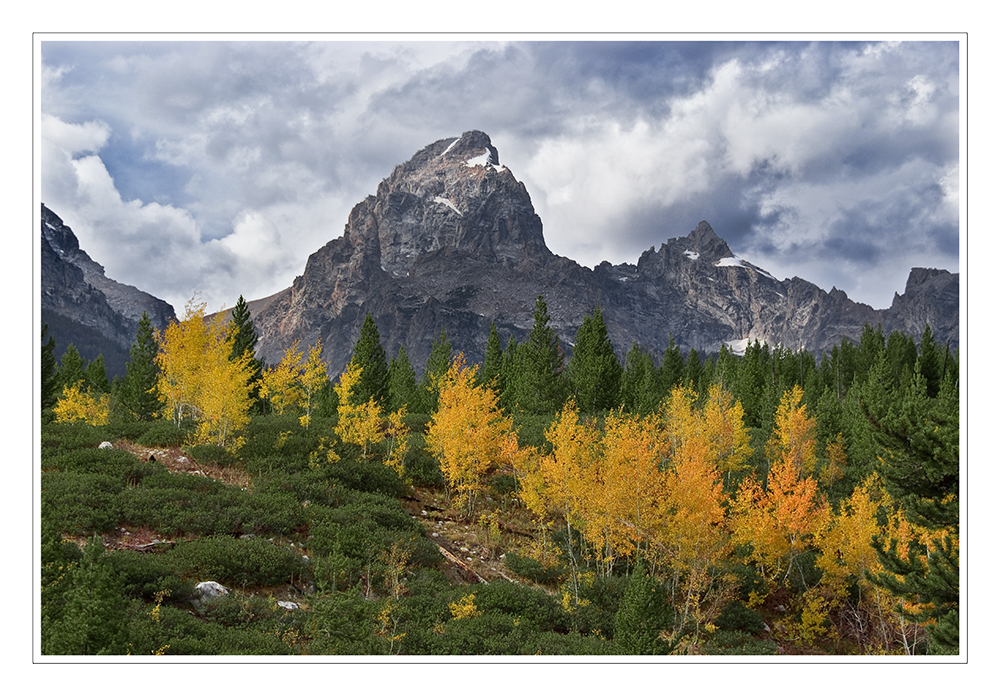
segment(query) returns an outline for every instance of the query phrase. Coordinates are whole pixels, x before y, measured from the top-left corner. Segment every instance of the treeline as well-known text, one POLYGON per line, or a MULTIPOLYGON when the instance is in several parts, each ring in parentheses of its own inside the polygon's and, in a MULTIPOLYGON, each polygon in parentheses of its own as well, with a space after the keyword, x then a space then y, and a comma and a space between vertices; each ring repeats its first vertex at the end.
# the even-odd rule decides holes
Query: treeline
MULTIPOLYGON (((310 442, 294 465, 296 473, 328 488, 301 495, 297 505, 330 495, 332 481, 394 480, 447 489, 460 514, 498 545, 504 520, 522 516, 533 524, 531 545, 508 543, 506 567, 561 597, 557 632, 590 631, 625 653, 773 652, 779 639, 797 651, 956 652, 958 648, 959 359, 926 329, 920 340, 866 326, 857 345, 847 339, 818 360, 809 353, 753 342, 741 357, 721 346, 718 356, 683 355, 673 339, 659 360, 634 344, 622 363, 613 351, 599 307, 583 319, 568 360, 554 333, 543 297, 537 299, 533 327, 525 341, 502 344, 493 325, 482 363, 469 366, 441 333, 418 381, 404 346, 389 360, 372 317, 367 315, 350 361, 334 384, 321 357, 322 345, 291 346, 277 365, 265 366, 255 359, 256 332, 241 296, 229 322, 204 320, 204 307, 192 300, 183 319, 157 334, 144 316, 123 379, 107 384, 98 359, 86 366, 68 349, 58 368, 43 334, 42 407, 56 424, 82 421, 98 428, 169 421, 190 447, 216 446, 234 461, 257 462, 262 482, 290 463, 282 452, 293 431, 282 431, 266 454, 255 434, 269 419, 294 420, 310 442)), ((302 544, 319 546, 313 580, 330 588, 324 564, 351 566, 317 602, 328 622, 356 610, 375 623, 374 635, 361 629, 355 644, 326 625, 314 625, 311 645, 341 652, 382 646, 395 653, 440 649, 458 634, 441 626, 491 626, 472 592, 452 597, 446 617, 457 624, 407 624, 408 603, 420 603, 413 546, 394 536, 378 566, 385 593, 372 590, 372 555, 365 564, 338 560, 313 523, 303 522, 302 544), (343 593, 362 581, 367 604, 356 605, 343 593)), ((600 643, 574 638, 572 651, 602 652, 600 643)), ((504 629, 516 633, 519 615, 503 618, 504 629)), ((489 651, 473 640, 467 650, 489 651)))

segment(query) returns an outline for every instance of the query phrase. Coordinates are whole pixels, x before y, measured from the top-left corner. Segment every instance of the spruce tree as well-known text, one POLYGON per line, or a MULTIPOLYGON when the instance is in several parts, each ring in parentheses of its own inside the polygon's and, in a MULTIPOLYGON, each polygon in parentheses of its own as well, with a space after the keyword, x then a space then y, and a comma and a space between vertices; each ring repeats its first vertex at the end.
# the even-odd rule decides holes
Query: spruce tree
POLYGON ((418 394, 415 374, 405 349, 405 345, 400 344, 397 355, 389 364, 389 409, 394 412, 405 405, 408 411, 412 411, 418 400, 418 394))
POLYGON ((108 380, 106 370, 103 354, 100 354, 88 364, 84 372, 84 379, 85 387, 93 393, 110 393, 111 386, 108 380))
POLYGON ((936 397, 932 397, 924 375, 918 370, 902 394, 891 394, 882 400, 862 401, 862 409, 871 426, 875 441, 881 447, 880 470, 890 495, 901 504, 909 521, 931 531, 945 531, 947 535, 926 545, 914 541, 908 549, 899 549, 897 541, 891 540, 887 553, 874 543, 879 560, 888 573, 881 573, 871 579, 897 596, 924 607, 911 615, 919 622, 932 622, 928 628, 930 653, 956 655, 959 651, 959 595, 960 583, 958 542, 960 506, 960 447, 958 390, 950 383, 943 384, 936 397))
POLYGON ((579 408, 585 412, 594 412, 615 408, 618 404, 619 390, 622 369, 607 333, 607 328, 598 305, 592 315, 586 315, 580 328, 577 332, 573 354, 569 362, 569 369, 579 408))
POLYGON ((498 381, 502 386, 499 402, 502 409, 508 413, 512 412, 517 409, 518 389, 518 381, 521 374, 521 363, 522 347, 517 342, 515 337, 511 335, 502 356, 500 376, 498 381))
POLYGON ((500 382, 503 354, 503 350, 495 323, 491 321, 490 332, 488 338, 482 366, 476 377, 478 385, 487 385, 496 380, 494 387, 501 394, 503 390, 503 386, 500 382))
POLYGON ((661 393, 665 394, 670 393, 674 387, 686 380, 685 367, 685 362, 679 347, 676 343, 674 338, 671 334, 667 348, 664 352, 661 366, 658 372, 661 393))
POLYGON ((626 357, 626 362, 621 383, 621 404, 625 411, 641 415, 648 415, 656 409, 661 399, 656 369, 652 356, 634 342, 626 357))
POLYGON ((383 409, 387 406, 389 389, 389 376, 387 359, 373 318, 369 312, 365 318, 353 352, 352 363, 361 367, 361 377, 352 392, 352 401, 357 405, 365 403, 371 398, 383 409))
POLYGON ((45 324, 42 329, 41 338, 40 375, 40 406, 43 411, 54 406, 57 400, 59 387, 58 376, 56 371, 55 346, 54 338, 50 336, 46 339, 49 325, 45 324))
POLYGON ((533 327, 523 348, 519 378, 517 384, 517 405, 526 412, 538 414, 552 413, 561 406, 565 398, 563 367, 564 357, 554 330, 549 326, 550 318, 544 298, 540 294, 536 301, 533 327))
POLYGON ((70 343, 67 347, 63 355, 60 360, 60 365, 57 372, 58 378, 58 389, 60 390, 65 386, 71 386, 85 379, 84 366, 84 361, 74 344, 70 343))
POLYGON ((919 348, 920 353, 918 361, 919 370, 926 381, 928 395, 932 398, 936 397, 939 389, 943 372, 943 364, 939 349, 929 325, 925 325, 919 348))
POLYGON ((689 385, 695 390, 699 390, 700 383, 703 369, 701 358, 696 350, 693 347, 689 352, 684 371, 684 382, 689 385))
POLYGON ((670 619, 666 606, 666 599, 661 589, 653 578, 649 576, 641 560, 635 567, 614 619, 614 647, 619 655, 650 655, 665 654, 672 646, 660 639, 660 632, 670 627, 670 619))
POLYGON ((140 319, 136 337, 130 348, 130 358, 126 366, 126 373, 120 387, 118 401, 127 420, 150 421, 163 406, 156 391, 157 377, 156 357, 158 350, 153 328, 148 314, 144 311, 140 319))
POLYGON ((248 307, 242 295, 240 295, 231 313, 229 328, 234 337, 230 360, 238 359, 248 353, 250 357, 251 375, 248 382, 254 384, 251 392, 251 396, 255 405, 254 412, 263 412, 264 405, 259 395, 259 382, 263 374, 264 362, 255 356, 255 351, 258 340, 258 335, 248 307))
POLYGON ((446 373, 451 364, 452 358, 452 347, 446 336, 443 328, 439 337, 432 345, 431 351, 426 361, 418 392, 421 406, 421 412, 430 414, 436 411, 438 406, 439 389, 436 383, 437 378, 446 373))

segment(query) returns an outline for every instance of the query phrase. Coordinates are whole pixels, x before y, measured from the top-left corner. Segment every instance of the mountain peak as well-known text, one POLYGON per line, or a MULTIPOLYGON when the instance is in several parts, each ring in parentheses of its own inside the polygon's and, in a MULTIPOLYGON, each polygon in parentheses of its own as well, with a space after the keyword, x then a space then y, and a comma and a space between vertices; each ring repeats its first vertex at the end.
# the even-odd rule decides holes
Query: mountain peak
POLYGON ((345 236, 361 241, 377 233, 381 267, 395 277, 406 276, 421 257, 447 248, 493 261, 500 260, 516 264, 527 257, 550 253, 543 240, 541 220, 535 212, 526 188, 499 161, 499 155, 487 134, 471 129, 460 136, 439 140, 421 149, 406 162, 396 167, 390 176, 381 182, 374 197, 370 196, 352 211, 345 236))

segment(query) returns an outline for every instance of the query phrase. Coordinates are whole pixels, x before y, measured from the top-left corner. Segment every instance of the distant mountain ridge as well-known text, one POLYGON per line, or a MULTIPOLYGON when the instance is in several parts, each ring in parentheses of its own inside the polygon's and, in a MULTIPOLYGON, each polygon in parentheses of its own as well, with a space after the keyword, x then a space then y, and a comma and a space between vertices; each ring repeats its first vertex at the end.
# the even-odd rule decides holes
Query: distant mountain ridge
POLYGON ((478 361, 483 356, 490 323, 495 321, 504 341, 511 336, 523 341, 531 327, 536 296, 544 295, 554 328, 568 351, 584 316, 600 304, 611 339, 622 356, 635 341, 659 357, 672 335, 683 350, 714 352, 725 342, 738 352, 752 340, 820 353, 839 343, 844 335, 856 341, 865 323, 919 335, 927 322, 940 342, 959 348, 959 275, 936 269, 912 269, 904 294, 896 296, 891 307, 881 311, 853 301, 835 287, 830 293, 799 277, 780 281, 764 270, 737 257, 706 221, 686 236, 670 240, 642 254, 635 265, 602 263, 592 270, 552 253, 544 243, 541 222, 524 187, 503 164, 489 137, 478 130, 431 143, 393 171, 376 190, 351 210, 343 233, 310 256, 303 273, 283 292, 248 303, 260 336, 258 356, 275 363, 295 339, 307 344, 323 339, 323 356, 335 375, 347 363, 366 313, 372 313, 390 356, 404 343, 415 368, 420 371, 435 339, 444 331, 455 349, 478 361))
POLYGON ((49 334, 56 340, 56 357, 60 356, 68 344, 73 343, 85 359, 92 360, 102 353, 109 376, 123 373, 130 345, 135 338, 140 316, 146 310, 154 326, 162 329, 176 316, 170 304, 136 288, 106 277, 103 267, 92 259, 80 246, 77 238, 70 227, 43 203, 41 207, 41 312, 43 325, 49 324, 49 334))

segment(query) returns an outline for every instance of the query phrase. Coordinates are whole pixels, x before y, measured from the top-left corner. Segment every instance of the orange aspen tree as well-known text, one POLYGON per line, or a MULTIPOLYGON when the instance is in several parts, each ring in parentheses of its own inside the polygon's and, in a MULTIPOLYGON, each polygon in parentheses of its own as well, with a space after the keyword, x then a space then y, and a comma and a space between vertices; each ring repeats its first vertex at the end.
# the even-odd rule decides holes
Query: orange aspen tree
POLYGON ((101 394, 94 398, 89 389, 82 389, 83 384, 82 380, 75 384, 64 386, 61 395, 53 408, 56 422, 71 422, 82 421, 90 425, 107 425, 110 419, 110 396, 106 394, 101 394))
POLYGON ((765 450, 769 460, 773 462, 787 459, 805 475, 812 475, 817 461, 815 432, 816 428, 815 421, 807 415, 805 404, 801 403, 804 395, 800 386, 796 385, 783 394, 775 415, 775 428, 765 450))
POLYGON ((818 532, 825 528, 829 515, 829 508, 819 493, 814 478, 800 476, 800 468, 792 452, 788 452, 783 459, 774 465, 768 475, 766 493, 754 477, 746 478, 738 491, 732 507, 732 522, 734 542, 752 544, 752 558, 758 563, 763 575, 775 579, 784 571, 785 579, 790 574, 796 557, 809 548, 818 532))
POLYGON ((718 384, 711 384, 702 412, 702 428, 707 440, 709 460, 715 462, 721 472, 729 477, 732 473, 748 469, 747 461, 753 452, 750 446, 750 436, 744 421, 744 410, 740 402, 718 384))
POLYGON ((463 354, 458 354, 444 375, 438 378, 440 393, 437 411, 432 415, 426 438, 428 450, 441 462, 443 474, 450 488, 460 493, 469 516, 474 510, 476 497, 483 488, 486 477, 491 471, 512 454, 513 431, 512 418, 503 414, 498 407, 498 395, 488 386, 475 384, 476 366, 466 367, 463 354))

